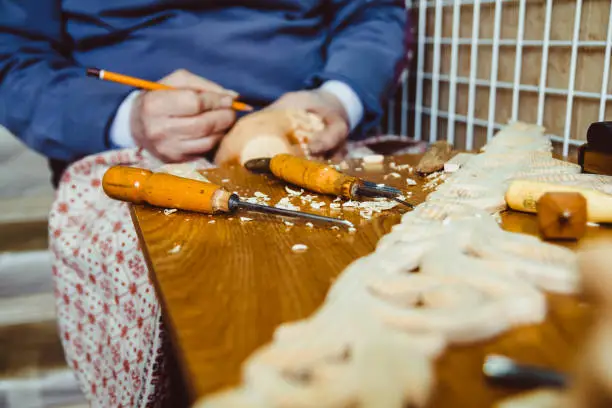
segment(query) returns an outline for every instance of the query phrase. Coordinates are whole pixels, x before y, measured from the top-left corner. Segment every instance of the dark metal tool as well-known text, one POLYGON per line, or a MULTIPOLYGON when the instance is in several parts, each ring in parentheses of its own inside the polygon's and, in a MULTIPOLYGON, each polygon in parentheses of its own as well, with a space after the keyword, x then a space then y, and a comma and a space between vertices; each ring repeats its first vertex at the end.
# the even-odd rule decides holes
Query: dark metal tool
POLYGON ((388 186, 380 185, 341 173, 331 166, 287 154, 280 154, 270 158, 253 159, 246 162, 245 167, 250 171, 256 173, 270 173, 282 180, 292 184, 321 194, 334 195, 356 201, 362 197, 383 197, 393 200, 413 209, 413 205, 399 198, 402 194, 401 190, 388 186))
POLYGON ((346 220, 334 218, 251 203, 240 200, 239 196, 230 192, 215 184, 180 177, 162 173, 154 173, 149 170, 131 167, 116 166, 110 168, 104 175, 102 183, 105 193, 111 198, 118 200, 137 204, 146 203, 158 207, 184 210, 210 214, 222 212, 229 213, 242 210, 302 219, 320 223, 340 225, 350 228, 354 225, 346 220))
POLYGON ((520 364, 511 359, 504 356, 494 355, 488 355, 483 366, 483 372, 488 380, 498 385, 515 388, 537 388, 541 387, 558 388, 565 388, 568 384, 567 376, 561 373, 548 369, 531 365, 520 364))

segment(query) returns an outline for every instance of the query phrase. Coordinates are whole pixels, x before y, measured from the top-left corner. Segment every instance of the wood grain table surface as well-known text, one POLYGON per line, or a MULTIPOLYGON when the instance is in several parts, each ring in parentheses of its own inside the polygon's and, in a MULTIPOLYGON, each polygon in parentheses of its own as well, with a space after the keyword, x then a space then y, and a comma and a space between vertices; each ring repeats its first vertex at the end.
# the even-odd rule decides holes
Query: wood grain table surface
MULTIPOLYGON (((239 382, 241 363, 258 347, 270 341, 274 330, 279 324, 307 317, 320 305, 335 278, 349 263, 373 251, 378 240, 396 224, 405 210, 399 207, 376 216, 368 221, 362 219, 354 208, 332 213, 356 223, 357 231, 353 233, 326 228, 310 228, 298 223, 289 227, 280 220, 256 214, 237 214, 212 216, 181 212, 165 215, 162 210, 145 206, 134 206, 132 213, 162 307, 191 401, 239 382), (307 252, 295 253, 290 249, 296 244, 306 244, 307 252), (242 221, 241 217, 252 217, 252 221, 242 221)), ((481 372, 483 358, 490 353, 504 354, 526 363, 540 364, 560 370, 569 370, 590 322, 591 308, 577 297, 549 295, 549 316, 544 324, 516 329, 489 341, 471 346, 450 348, 437 363, 437 385, 430 407, 486 407, 513 392, 493 387, 484 382, 481 372)), ((209 170, 204 173, 210 180, 249 198, 257 191, 269 195, 274 203, 286 195, 283 184, 268 176, 250 174, 238 167, 209 170)), ((401 178, 384 177, 395 170, 388 168, 391 162, 398 164, 417 164, 419 156, 388 157, 383 167, 365 168, 355 161, 347 172, 377 182, 383 182, 413 193, 409 200, 416 204, 423 201, 427 193, 422 191, 423 180, 403 170, 401 178), (418 185, 407 187, 406 177, 414 178, 418 185)), ((537 235, 537 226, 533 215, 508 212, 503 214, 503 229, 537 235)), ((577 243, 563 244, 577 250, 607 242, 612 247, 612 229, 604 227, 589 227, 586 236, 577 243)), ((330 216, 330 209, 327 205, 320 210, 301 207, 307 211, 330 216)))

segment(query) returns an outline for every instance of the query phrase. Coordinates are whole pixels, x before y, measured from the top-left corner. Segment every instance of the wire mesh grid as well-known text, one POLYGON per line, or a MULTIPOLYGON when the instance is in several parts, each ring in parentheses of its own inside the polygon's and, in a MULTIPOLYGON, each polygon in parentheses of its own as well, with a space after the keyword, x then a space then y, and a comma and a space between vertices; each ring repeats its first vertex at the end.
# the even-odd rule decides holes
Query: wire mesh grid
POLYGON ((446 139, 457 147, 469 150, 478 148, 493 136, 495 131, 510 121, 520 120, 544 126, 555 142, 557 152, 567 157, 584 141, 589 123, 612 118, 612 81, 610 68, 612 43, 612 0, 466 0, 444 1, 413 0, 405 2, 416 30, 412 64, 404 73, 398 95, 389 102, 386 121, 387 132, 412 136, 418 140, 432 141, 446 139))

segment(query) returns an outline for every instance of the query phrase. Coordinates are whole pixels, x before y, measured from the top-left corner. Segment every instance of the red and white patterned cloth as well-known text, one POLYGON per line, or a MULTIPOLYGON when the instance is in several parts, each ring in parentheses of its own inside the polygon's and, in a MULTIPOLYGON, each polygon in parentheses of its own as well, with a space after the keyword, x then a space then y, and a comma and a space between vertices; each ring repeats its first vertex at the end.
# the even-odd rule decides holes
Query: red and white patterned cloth
MULTIPOLYGON (((159 407, 168 397, 168 380, 165 374, 166 360, 163 352, 165 341, 160 308, 155 295, 127 204, 109 199, 101 189, 101 178, 110 166, 121 164, 154 169, 160 163, 134 149, 103 153, 85 158, 75 163, 66 170, 59 185, 49 219, 50 248, 53 254, 53 272, 59 328, 68 364, 75 372, 81 388, 92 407, 159 407)), ((390 136, 351 145, 349 151, 362 154, 374 151, 375 143, 399 143, 395 148, 402 147, 404 152, 421 152, 425 147, 409 139, 390 136)), ((213 167, 209 162, 200 159, 195 165, 199 168, 213 167)))

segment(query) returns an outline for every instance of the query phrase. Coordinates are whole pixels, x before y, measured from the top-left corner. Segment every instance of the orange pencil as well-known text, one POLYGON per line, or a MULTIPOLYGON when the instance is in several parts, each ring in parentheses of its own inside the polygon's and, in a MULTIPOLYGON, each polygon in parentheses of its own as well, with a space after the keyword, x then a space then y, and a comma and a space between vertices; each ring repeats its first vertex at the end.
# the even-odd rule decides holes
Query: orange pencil
MULTIPOLYGON (((126 85, 146 90, 172 90, 177 88, 159 83, 145 80, 100 69, 94 68, 87 68, 87 75, 93 77, 126 85)), ((253 107, 242 102, 235 101, 231 104, 234 110, 247 112, 253 110, 253 107)))

